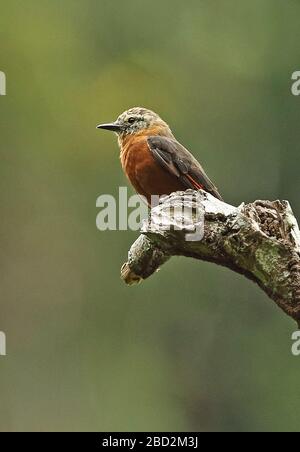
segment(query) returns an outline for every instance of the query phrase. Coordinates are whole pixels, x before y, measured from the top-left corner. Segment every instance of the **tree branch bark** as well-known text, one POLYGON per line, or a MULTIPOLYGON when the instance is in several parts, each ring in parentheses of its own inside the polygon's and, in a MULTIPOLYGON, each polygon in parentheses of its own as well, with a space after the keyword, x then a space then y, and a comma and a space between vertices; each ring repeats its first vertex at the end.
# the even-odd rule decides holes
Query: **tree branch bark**
POLYGON ((120 275, 127 285, 134 284, 149 277, 173 255, 191 257, 224 266, 245 276, 259 285, 266 293, 284 312, 297 321, 300 327, 300 234, 297 222, 288 201, 257 201, 236 207, 223 203, 204 191, 196 192, 188 190, 184 192, 178 192, 163 198, 158 206, 151 210, 149 218, 143 224, 141 234, 129 251, 128 262, 123 265, 120 275))

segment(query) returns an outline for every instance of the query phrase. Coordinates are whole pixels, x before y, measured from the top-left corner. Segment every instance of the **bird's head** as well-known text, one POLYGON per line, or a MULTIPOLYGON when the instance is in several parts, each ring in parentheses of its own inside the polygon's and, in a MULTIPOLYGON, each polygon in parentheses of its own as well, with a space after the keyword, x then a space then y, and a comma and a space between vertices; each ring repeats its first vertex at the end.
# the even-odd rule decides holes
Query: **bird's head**
POLYGON ((112 131, 118 134, 120 140, 126 139, 128 136, 135 135, 158 135, 170 137, 173 137, 172 133, 167 123, 162 120, 157 114, 150 110, 140 107, 136 107, 126 111, 119 116, 115 122, 104 124, 97 126, 98 129, 103 129, 112 131))

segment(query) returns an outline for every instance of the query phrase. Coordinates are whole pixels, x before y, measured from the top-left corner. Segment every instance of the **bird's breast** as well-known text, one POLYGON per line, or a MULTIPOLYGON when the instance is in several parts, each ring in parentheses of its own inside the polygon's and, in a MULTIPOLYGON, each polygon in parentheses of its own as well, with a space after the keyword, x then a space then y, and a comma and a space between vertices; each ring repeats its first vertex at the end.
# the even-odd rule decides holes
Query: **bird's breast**
POLYGON ((154 160, 150 152, 147 141, 147 137, 138 137, 127 141, 127 143, 122 147, 120 157, 123 170, 134 187, 141 194, 145 195, 143 188, 142 188, 140 179, 146 179, 147 173, 151 173, 151 170, 153 170, 154 160))
POLYGON ((169 194, 175 191, 183 189, 183 187, 179 180, 167 172, 159 165, 158 165, 150 151, 147 140, 148 136, 144 137, 134 137, 127 141, 125 145, 121 147, 121 152, 120 156, 123 169, 128 178, 135 189, 138 193, 146 197, 149 204, 152 195, 162 195, 169 194))

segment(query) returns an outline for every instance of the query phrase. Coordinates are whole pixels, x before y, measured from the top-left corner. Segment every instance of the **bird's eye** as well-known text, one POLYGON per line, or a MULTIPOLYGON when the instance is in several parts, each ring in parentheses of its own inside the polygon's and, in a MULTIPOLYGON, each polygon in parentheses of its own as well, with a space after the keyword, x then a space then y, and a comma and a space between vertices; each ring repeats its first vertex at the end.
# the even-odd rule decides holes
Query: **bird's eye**
POLYGON ((135 117, 131 117, 128 119, 128 123, 133 124, 136 120, 136 118, 135 117))

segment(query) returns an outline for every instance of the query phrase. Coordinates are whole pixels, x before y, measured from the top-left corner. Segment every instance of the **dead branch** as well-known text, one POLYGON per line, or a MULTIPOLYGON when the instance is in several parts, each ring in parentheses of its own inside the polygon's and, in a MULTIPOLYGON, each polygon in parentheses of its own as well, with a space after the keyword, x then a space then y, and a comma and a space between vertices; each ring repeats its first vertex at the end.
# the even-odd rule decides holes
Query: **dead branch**
POLYGON ((297 222, 288 201, 259 201, 235 207, 224 203, 203 191, 197 192, 188 189, 186 192, 178 192, 164 198, 158 206, 152 209, 149 219, 143 223, 141 234, 129 251, 128 262, 122 266, 121 277, 128 284, 134 284, 149 277, 155 272, 172 256, 185 256, 207 261, 230 268, 257 283, 280 308, 300 324, 300 234, 297 222))

